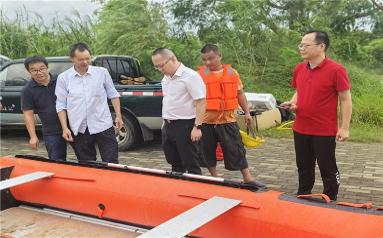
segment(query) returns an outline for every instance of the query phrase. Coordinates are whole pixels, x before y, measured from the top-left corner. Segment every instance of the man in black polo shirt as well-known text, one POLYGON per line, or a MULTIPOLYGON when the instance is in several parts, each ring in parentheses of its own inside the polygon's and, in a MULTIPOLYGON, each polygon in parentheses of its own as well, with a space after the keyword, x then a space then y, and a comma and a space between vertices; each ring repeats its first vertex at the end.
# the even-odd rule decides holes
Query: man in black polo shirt
POLYGON ((57 75, 50 74, 47 61, 44 57, 38 56, 35 56, 25 59, 24 64, 29 73, 30 73, 31 79, 23 88, 21 94, 21 107, 23 111, 25 123, 30 137, 29 145, 34 149, 37 149, 39 145, 39 141, 35 129, 34 113, 37 113, 42 123, 42 129, 44 141, 48 153, 48 157, 53 160, 65 161, 67 152, 67 142, 62 136, 62 129, 56 111, 56 100, 55 91, 57 75))

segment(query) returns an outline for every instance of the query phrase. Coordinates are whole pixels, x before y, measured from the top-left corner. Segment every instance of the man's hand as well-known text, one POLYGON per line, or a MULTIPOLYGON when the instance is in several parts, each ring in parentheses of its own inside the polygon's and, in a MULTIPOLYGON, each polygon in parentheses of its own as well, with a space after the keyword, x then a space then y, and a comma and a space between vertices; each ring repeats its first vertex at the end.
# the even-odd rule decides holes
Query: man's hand
POLYGON ((246 124, 249 126, 252 124, 253 120, 252 115, 251 117, 250 113, 245 113, 245 118, 244 119, 246 124))
POLYGON ((349 137, 349 130, 345 129, 339 128, 337 133, 336 136, 336 141, 342 142, 347 140, 349 137))
POLYGON ((201 130, 196 128, 197 127, 193 127, 192 131, 191 132, 191 139, 193 142, 197 142, 201 139, 202 135, 202 131, 201 130))
POLYGON ((123 125, 123 123, 122 118, 120 117, 116 117, 115 120, 115 124, 119 131, 122 127, 123 125))
POLYGON ((29 143, 32 149, 37 150, 39 146, 39 141, 37 137, 32 137, 31 139, 30 137, 29 143))
POLYGON ((73 140, 71 132, 69 129, 70 128, 65 128, 67 129, 63 129, 63 133, 62 136, 65 140, 69 142, 73 142, 73 140))
POLYGON ((288 102, 282 102, 284 103, 280 104, 280 107, 289 111, 291 111, 295 112, 297 109, 297 105, 294 103, 290 101, 286 101, 288 102))

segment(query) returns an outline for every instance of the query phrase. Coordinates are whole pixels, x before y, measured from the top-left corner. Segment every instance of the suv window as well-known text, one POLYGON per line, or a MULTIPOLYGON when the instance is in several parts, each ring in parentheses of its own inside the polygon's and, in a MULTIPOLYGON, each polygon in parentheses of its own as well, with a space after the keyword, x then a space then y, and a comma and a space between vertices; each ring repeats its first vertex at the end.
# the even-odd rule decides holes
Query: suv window
POLYGON ((53 74, 57 74, 57 75, 65 71, 74 65, 73 64, 73 63, 69 61, 67 62, 49 62, 49 68, 51 73, 53 74))
POLYGON ((21 64, 13 64, 5 68, 4 73, 6 74, 5 77, 5 86, 22 86, 28 82, 30 77, 28 71, 25 69, 24 64, 20 63, 21 64))
POLYGON ((2 55, 0 55, 0 68, 8 62, 11 60, 9 58, 2 55))
POLYGON ((142 76, 141 74, 140 76, 136 65, 134 61, 122 60, 120 60, 120 62, 117 66, 118 73, 121 75, 122 74, 136 78, 142 76))
POLYGON ((97 59, 94 61, 94 65, 104 67, 108 70, 112 78, 115 83, 119 81, 122 74, 128 77, 137 78, 143 76, 139 73, 140 71, 138 67, 138 66, 134 60, 124 59, 119 58, 115 57, 111 58, 107 58, 101 58, 97 59))
MULTIPOLYGON (((108 70, 115 84, 121 80, 121 75, 133 78, 143 77, 139 63, 134 58, 120 57, 106 56, 108 57, 101 57, 97 58, 93 63, 94 65, 104 67, 108 70)), ((18 62, 7 66, 1 70, 0 75, 0 87, 7 86, 22 86, 26 84, 30 79, 30 75, 25 68, 23 62, 18 62)), ((53 74, 59 74, 72 67, 72 63, 69 59, 57 61, 51 62, 48 58, 50 72, 53 74)))
POLYGON ((104 59, 99 59, 94 62, 94 65, 106 68, 109 72, 114 82, 116 81, 117 64, 117 60, 114 58, 107 58, 109 59, 102 58, 104 59))
MULTIPOLYGON (((20 62, 21 63, 17 63, 10 65, 4 69, 1 73, 1 74, 5 74, 0 78, 5 78, 5 86, 23 86, 30 80, 30 76, 28 72, 25 68, 24 64, 20 62)), ((50 62, 49 65, 50 72, 54 74, 59 74, 61 73, 72 66, 72 62, 50 62)))

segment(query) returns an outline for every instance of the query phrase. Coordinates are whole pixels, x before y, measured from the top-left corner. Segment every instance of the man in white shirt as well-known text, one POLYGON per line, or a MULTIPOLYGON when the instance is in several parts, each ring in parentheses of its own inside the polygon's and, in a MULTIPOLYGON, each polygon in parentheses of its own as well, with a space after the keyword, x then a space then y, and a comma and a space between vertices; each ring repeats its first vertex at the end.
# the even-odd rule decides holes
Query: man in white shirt
POLYGON ((70 142, 74 141, 74 146, 76 150, 79 161, 96 161, 96 157, 97 153, 95 147, 97 144, 103 162, 118 163, 118 144, 115 135, 111 113, 108 104, 108 99, 110 99, 116 116, 115 121, 117 129, 121 129, 123 124, 121 116, 119 94, 115 88, 111 77, 107 69, 90 65, 91 61, 91 50, 85 43, 75 43, 70 48, 70 56, 74 66, 60 74, 57 80, 55 95, 57 96, 56 109, 62 128, 64 139, 70 142), (67 115, 69 120, 69 124, 73 132, 74 138, 67 125, 67 115))
POLYGON ((164 78, 162 79, 163 101, 162 116, 164 120, 162 128, 162 146, 167 161, 172 167, 172 171, 184 173, 185 172, 197 174, 202 174, 200 163, 199 142, 202 136, 201 126, 205 109, 206 88, 202 79, 197 72, 185 66, 178 61, 174 53, 168 49, 164 48, 157 48, 152 55, 152 61, 155 68, 164 74, 164 78))

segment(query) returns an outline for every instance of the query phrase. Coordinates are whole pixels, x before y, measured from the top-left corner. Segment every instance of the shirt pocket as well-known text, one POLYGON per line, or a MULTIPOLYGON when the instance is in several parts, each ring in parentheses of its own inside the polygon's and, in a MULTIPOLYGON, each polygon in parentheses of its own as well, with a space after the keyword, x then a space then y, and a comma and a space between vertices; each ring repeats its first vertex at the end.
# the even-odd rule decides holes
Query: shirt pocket
POLYGON ((69 81, 68 86, 68 97, 78 97, 84 94, 85 94, 84 89, 82 84, 83 83, 79 81, 82 79, 76 78, 72 81, 69 81), (76 82, 77 81, 79 82, 76 82))
POLYGON ((94 91, 93 92, 93 96, 97 98, 104 97, 106 95, 106 91, 103 85, 101 84, 99 85, 95 85, 97 86, 93 87, 94 91))
POLYGON ((97 78, 92 78, 88 81, 89 83, 87 86, 90 93, 90 95, 89 96, 93 98, 101 98, 106 96, 106 91, 102 80, 100 80, 97 78))
POLYGON ((82 85, 83 84, 79 84, 71 83, 68 86, 67 105, 69 111, 69 108, 76 107, 83 104, 84 99, 85 97, 85 93, 86 93, 82 85))

